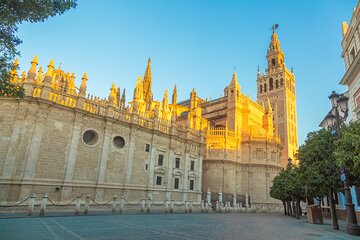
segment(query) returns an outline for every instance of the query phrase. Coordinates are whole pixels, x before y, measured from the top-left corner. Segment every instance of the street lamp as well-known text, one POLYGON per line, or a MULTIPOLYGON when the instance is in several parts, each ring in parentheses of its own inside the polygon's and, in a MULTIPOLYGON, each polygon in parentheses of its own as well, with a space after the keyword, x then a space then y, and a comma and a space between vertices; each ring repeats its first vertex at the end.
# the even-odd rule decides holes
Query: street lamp
MULTIPOLYGON (((345 121, 348 115, 348 105, 347 107, 348 98, 343 94, 338 94, 333 90, 332 93, 329 97, 330 101, 331 101, 332 107, 331 111, 326 115, 325 119, 328 129, 334 131, 337 138, 341 137, 340 127, 345 121)), ((344 184, 344 188, 346 201, 346 206, 347 228, 347 232, 348 234, 360 236, 360 227, 357 222, 354 205, 352 202, 351 191, 350 193, 350 188, 347 183, 347 178, 345 169, 342 166, 341 170, 342 180, 344 184)))

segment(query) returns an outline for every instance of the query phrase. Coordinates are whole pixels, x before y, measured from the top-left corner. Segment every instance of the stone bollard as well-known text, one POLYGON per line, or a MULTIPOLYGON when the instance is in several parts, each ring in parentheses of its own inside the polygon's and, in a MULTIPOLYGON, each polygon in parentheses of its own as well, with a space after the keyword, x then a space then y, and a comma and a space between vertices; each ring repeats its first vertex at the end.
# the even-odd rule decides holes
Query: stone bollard
POLYGON ((34 193, 31 193, 31 194, 28 200, 28 216, 32 216, 34 209, 35 200, 36 196, 34 193))
POLYGON ((40 216, 44 216, 45 214, 47 201, 48 197, 47 194, 43 194, 41 202, 40 215, 40 216))
POLYGON ((169 204, 167 198, 165 201, 165 213, 169 213, 169 204))
POLYGON ((219 201, 216 201, 216 206, 215 206, 216 208, 216 212, 219 212, 220 208, 219 205, 219 201))
POLYGON ((124 197, 121 197, 120 202, 119 214, 122 214, 124 210, 124 201, 125 203, 124 197))
POLYGON ((245 206, 247 210, 249 207, 249 196, 247 192, 245 195, 245 206))
POLYGON ((190 201, 189 206, 189 213, 192 213, 193 203, 194 202, 190 201))
POLYGON ((142 199, 141 204, 141 212, 145 212, 145 199, 142 199))
POLYGON ((200 207, 201 213, 204 213, 204 200, 201 200, 200 207))
POLYGON ((148 197, 147 202, 147 213, 150 213, 151 209, 151 199, 152 198, 148 197))
POLYGON ((208 201, 205 201, 205 213, 209 212, 208 211, 209 205, 208 201))
POLYGON ((114 196, 112 202, 112 214, 115 214, 116 212, 117 200, 117 196, 114 196))
POLYGON ((84 214, 88 214, 89 212, 90 200, 90 196, 86 196, 85 201, 85 207, 84 214))
POLYGON ((80 213, 81 201, 81 197, 79 193, 76 198, 75 207, 75 215, 79 215, 80 213))
POLYGON ((237 205, 237 212, 241 212, 241 208, 240 204, 242 204, 238 202, 237 205))
POLYGON ((188 213, 188 202, 186 200, 184 204, 185 206, 185 213, 188 213))
POLYGON ((170 201, 170 213, 173 213, 173 207, 174 203, 171 199, 170 201))

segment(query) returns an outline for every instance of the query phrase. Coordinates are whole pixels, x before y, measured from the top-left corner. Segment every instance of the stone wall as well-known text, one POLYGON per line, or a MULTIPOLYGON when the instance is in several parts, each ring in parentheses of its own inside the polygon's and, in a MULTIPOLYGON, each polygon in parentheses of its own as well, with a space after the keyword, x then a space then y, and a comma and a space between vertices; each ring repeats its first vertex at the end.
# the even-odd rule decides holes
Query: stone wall
POLYGON ((139 123, 137 114, 133 114, 130 121, 122 121, 111 117, 88 112, 81 109, 67 107, 44 99, 25 97, 24 99, 0 98, 0 169, 1 173, 0 182, 0 202, 15 202, 23 199, 33 192, 37 194, 47 193, 51 200, 65 202, 72 199, 78 194, 91 196, 99 201, 110 200, 114 195, 125 196, 130 200, 138 200, 150 195, 156 201, 162 201, 167 197, 180 201, 187 200, 200 201, 201 192, 202 159, 204 143, 193 139, 191 133, 184 137, 179 137, 174 125, 164 132, 156 129, 156 120, 148 120, 153 122, 154 128, 144 127, 139 123), (84 143, 84 133, 89 130, 97 133, 97 139, 91 144, 84 143), (119 135, 125 142, 123 147, 116 147, 114 140, 119 135), (174 189, 174 179, 176 175, 180 180, 179 189, 174 189), (180 158, 180 165, 178 169, 175 168, 175 158, 180 158), (163 163, 160 167, 158 163, 159 155, 163 155, 163 163), (190 190, 190 179, 194 181, 194 190, 190 190), (156 184, 156 177, 161 177, 161 185, 156 184), (191 170, 191 161, 194 161, 195 169, 191 170))

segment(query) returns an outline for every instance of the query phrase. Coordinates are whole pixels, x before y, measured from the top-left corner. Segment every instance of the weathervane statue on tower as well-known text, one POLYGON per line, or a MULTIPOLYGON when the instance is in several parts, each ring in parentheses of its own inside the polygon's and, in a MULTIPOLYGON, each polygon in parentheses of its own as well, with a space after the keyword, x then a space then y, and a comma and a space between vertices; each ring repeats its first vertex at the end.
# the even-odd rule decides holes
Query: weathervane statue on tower
POLYGON ((273 34, 275 31, 279 26, 278 24, 274 24, 272 27, 273 34))

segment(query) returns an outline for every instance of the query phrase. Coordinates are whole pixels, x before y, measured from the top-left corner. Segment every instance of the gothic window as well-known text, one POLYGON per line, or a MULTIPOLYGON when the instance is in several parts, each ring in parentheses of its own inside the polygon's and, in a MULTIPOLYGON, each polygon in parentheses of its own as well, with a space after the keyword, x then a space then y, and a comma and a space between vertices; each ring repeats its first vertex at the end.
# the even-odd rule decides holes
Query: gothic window
POLYGON ((191 179, 190 182, 189 190, 194 190, 194 180, 191 179))
POLYGON ((270 78, 269 83, 269 90, 273 90, 273 80, 274 79, 270 78))
POLYGON ((272 66, 275 66, 276 64, 276 60, 274 58, 270 61, 272 62, 272 66))
POLYGON ((195 161, 191 161, 191 163, 190 170, 193 171, 195 170, 195 161))
POLYGON ((267 90, 267 84, 265 82, 264 87, 264 92, 268 91, 267 90))
POLYGON ((262 86, 262 85, 260 85, 260 93, 262 93, 262 89, 263 91, 262 86))
POLYGON ((145 144, 145 152, 149 152, 150 150, 150 144, 145 144))
POLYGON ((161 176, 157 176, 156 181, 156 185, 162 185, 162 177, 161 176))
POLYGON ((175 178, 174 181, 174 189, 179 189, 179 178, 175 178))
POLYGON ((276 84, 276 89, 278 89, 279 85, 278 79, 277 81, 276 79, 275 86, 276 84))
POLYGON ((158 160, 158 166, 162 166, 163 164, 164 155, 160 154, 159 153, 158 160))
POLYGON ((284 82, 282 78, 280 80, 280 86, 283 86, 284 84, 284 82))
POLYGON ((180 158, 176 158, 175 161, 175 168, 178 169, 180 168, 180 158))
POLYGON ((355 49, 353 48, 350 53, 350 63, 354 60, 355 56, 355 49))

